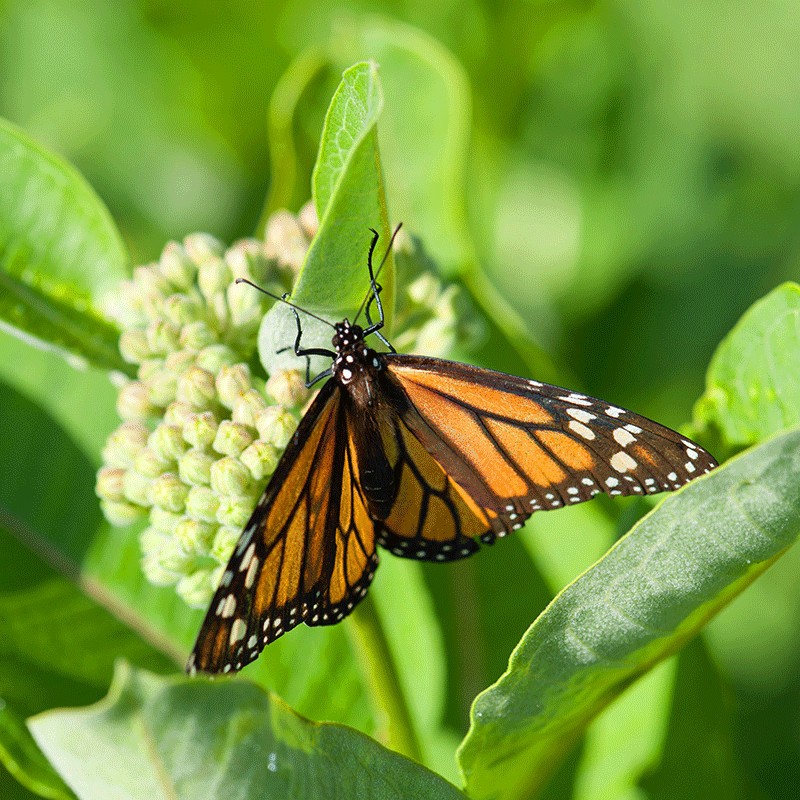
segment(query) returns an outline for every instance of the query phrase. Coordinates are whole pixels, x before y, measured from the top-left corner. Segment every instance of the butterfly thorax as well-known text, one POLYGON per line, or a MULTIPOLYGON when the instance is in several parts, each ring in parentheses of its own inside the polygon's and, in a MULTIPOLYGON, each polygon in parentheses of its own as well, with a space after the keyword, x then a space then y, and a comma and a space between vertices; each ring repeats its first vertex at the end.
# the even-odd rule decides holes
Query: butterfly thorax
POLYGON ((378 397, 377 384, 377 375, 383 368, 383 362, 380 354, 365 344, 363 330, 359 325, 351 324, 347 319, 335 325, 336 333, 331 340, 336 352, 332 367, 333 378, 343 386, 358 407, 364 409, 374 407, 378 397))

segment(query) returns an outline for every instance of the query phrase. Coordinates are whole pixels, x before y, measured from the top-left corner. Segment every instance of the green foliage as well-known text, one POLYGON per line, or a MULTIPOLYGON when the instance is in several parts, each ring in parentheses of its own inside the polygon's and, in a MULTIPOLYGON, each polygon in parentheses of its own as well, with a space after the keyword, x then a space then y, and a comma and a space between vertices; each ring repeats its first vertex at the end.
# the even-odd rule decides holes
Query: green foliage
MULTIPOLYGON (((624 25, 608 4, 508 4, 446 3, 428 7, 373 4, 395 18, 344 13, 328 0, 283 0, 272 8, 196 6, 185 19, 169 3, 60 5, 10 1, 0 34, 1 108, 35 138, 3 122, 0 138, 0 325, 18 336, 0 339, 0 555, 0 795, 11 797, 107 797, 103 776, 127 796, 206 793, 278 796, 459 796, 440 778, 362 735, 399 745, 454 784, 461 768, 469 796, 639 800, 644 797, 792 797, 799 778, 800 639, 796 631, 800 561, 795 549, 739 597, 732 599, 781 555, 797 533, 797 381, 797 285, 777 283, 796 276, 796 77, 763 53, 786 50, 788 0, 757 11, 646 2, 627 7, 624 25), (486 341, 458 357, 603 395, 675 426, 686 419, 715 345, 705 393, 695 408, 694 434, 719 455, 752 448, 636 521, 653 503, 600 501, 533 518, 525 531, 470 560, 444 568, 385 557, 371 592, 373 632, 384 642, 385 684, 377 687, 353 625, 299 629, 275 643, 237 679, 215 682, 157 678, 140 670, 178 670, 199 627, 200 615, 142 578, 137 529, 113 530, 101 521, 92 487, 102 442, 118 421, 105 369, 125 369, 99 301, 129 272, 124 242, 138 261, 156 257, 167 238, 205 227, 227 240, 250 234, 260 208, 298 210, 312 192, 320 222, 292 298, 329 318, 354 314, 365 294, 369 226, 379 230, 378 259, 395 222, 402 221, 445 276, 457 276, 485 317, 486 341), (128 658, 102 705, 68 713, 48 709, 94 703, 107 692, 115 655, 128 658), (98 368, 81 373, 22 338, 98 368), (115 221, 83 179, 50 149, 65 154, 104 196, 115 221), (400 708, 405 737, 394 737, 384 715, 400 708), (270 93, 268 145, 260 129, 270 93), (264 688, 313 721, 299 718, 264 688)), ((294 318, 279 305, 261 323, 260 358, 268 368, 293 365, 294 318)), ((330 328, 307 325, 303 342, 328 344, 330 328)), ((395 267, 390 258, 381 276, 390 315, 395 267)))
POLYGON ((76 171, 8 123, 0 120, 0 270, 0 325, 9 332, 106 369, 127 369, 116 347, 118 334, 114 326, 104 318, 99 308, 99 301, 126 273, 126 255, 117 229, 97 196, 76 171))
POLYGON ((472 725, 459 754, 468 793, 477 798, 527 796, 541 786, 552 767, 592 718, 634 679, 686 643, 717 612, 763 572, 800 536, 800 496, 798 492, 800 432, 794 431, 765 443, 673 494, 644 518, 587 572, 563 590, 529 630, 512 655, 507 673, 474 702, 472 725))
POLYGON ((146 673, 120 667, 106 701, 90 709, 48 712, 30 722, 35 739, 81 797, 153 798, 162 796, 339 798, 344 797, 401 798, 458 798, 461 793, 433 773, 383 748, 365 736, 342 726, 309 722, 292 711, 278 699, 247 682, 156 678, 146 673))
POLYGON ((701 425, 715 433, 727 447, 739 448, 751 445, 780 430, 800 424, 800 377, 798 357, 800 350, 800 328, 797 323, 800 310, 800 285, 786 282, 752 306, 718 348, 708 370, 706 391, 695 407, 695 416, 701 425))

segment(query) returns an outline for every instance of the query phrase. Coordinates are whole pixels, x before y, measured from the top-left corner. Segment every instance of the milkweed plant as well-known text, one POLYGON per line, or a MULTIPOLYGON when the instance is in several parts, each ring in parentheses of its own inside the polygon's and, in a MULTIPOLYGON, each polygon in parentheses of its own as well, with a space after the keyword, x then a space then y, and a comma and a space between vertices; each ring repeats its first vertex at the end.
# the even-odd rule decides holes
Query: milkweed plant
MULTIPOLYGON (((245 278, 280 296, 290 290, 318 224, 310 203, 296 217, 285 211, 275 212, 267 223, 265 241, 243 240, 227 249, 210 234, 192 234, 165 247, 158 262, 134 268, 132 280, 123 282, 107 304, 107 314, 121 326, 120 353, 137 371, 136 379, 122 379, 116 406, 123 423, 109 435, 95 485, 104 514, 112 525, 125 526, 145 517, 149 525, 141 533, 142 567, 148 580, 159 586, 172 586, 190 607, 206 608, 244 526, 295 429, 309 396, 301 369, 280 369, 267 376, 257 362, 257 331, 271 299, 234 279, 245 278)), ((397 245, 407 280, 400 295, 398 316, 406 321, 397 345, 433 355, 446 355, 455 343, 468 344, 480 326, 462 324, 469 302, 456 285, 445 285, 415 257, 413 238, 405 234, 397 245)))
MULTIPOLYGON (((708 369, 706 388, 684 430, 728 462, 666 498, 637 498, 622 511, 602 505, 552 512, 570 546, 587 556, 568 573, 548 570, 547 543, 523 530, 488 554, 435 572, 390 558, 356 618, 361 634, 342 634, 349 624, 285 636, 235 679, 212 680, 176 674, 212 595, 244 526, 311 398, 301 358, 290 366, 264 358, 260 338, 281 304, 235 279, 242 278, 315 309, 357 308, 367 289, 366 254, 371 226, 388 242, 390 211, 406 223, 382 274, 396 349, 440 356, 467 355, 494 367, 500 355, 531 376, 556 382, 557 370, 485 275, 463 225, 465 148, 453 145, 469 126, 460 66, 437 42, 374 22, 382 34, 373 38, 388 85, 402 85, 406 76, 442 114, 421 139, 397 121, 410 115, 385 100, 376 62, 359 62, 345 70, 332 95, 311 180, 313 200, 295 213, 269 206, 259 235, 226 245, 205 232, 166 244, 156 261, 130 269, 120 235, 101 201, 73 169, 9 123, 0 123, 0 250, 6 297, 0 296, 3 328, 23 339, 108 374, 114 385, 117 421, 89 469, 105 520, 81 551, 67 518, 76 503, 44 519, 36 502, 20 504, 9 533, 9 590, 0 597, 0 637, 9 653, 0 669, 0 759, 11 780, 46 798, 152 797, 166 782, 169 796, 494 798, 547 797, 551 778, 582 736, 588 744, 575 757, 579 776, 594 760, 616 766, 625 752, 628 786, 639 786, 663 756, 664 692, 645 674, 679 650, 707 669, 707 658, 691 641, 704 625, 786 552, 800 533, 800 360, 794 324, 800 306, 800 286, 787 282, 756 301, 719 345, 708 369), (511 585, 522 564, 538 564, 552 591, 533 613, 536 580, 511 585), (461 730, 449 710, 459 693, 473 702, 461 730), (630 750, 624 732, 635 727, 651 745, 647 753, 630 750), (385 154, 377 135, 384 113, 392 116, 385 154), (485 662, 498 665, 495 684, 483 679, 485 662), (590 556, 585 539, 603 544, 590 556)), ((65 400, 46 385, 35 399, 76 430, 92 425, 92 415, 75 411, 64 379, 65 400)), ((287 135, 280 105, 302 81, 317 80, 305 60, 285 80, 272 111, 274 138, 287 135)), ((9 420, 25 400, 7 403, 9 420)), ((61 482, 74 479, 54 461, 61 482)))

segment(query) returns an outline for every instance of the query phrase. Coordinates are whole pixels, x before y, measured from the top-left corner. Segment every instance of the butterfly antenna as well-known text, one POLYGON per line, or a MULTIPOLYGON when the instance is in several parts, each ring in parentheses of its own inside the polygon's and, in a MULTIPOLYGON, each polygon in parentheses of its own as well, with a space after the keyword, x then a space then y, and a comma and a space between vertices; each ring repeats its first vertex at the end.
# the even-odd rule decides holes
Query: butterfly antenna
MULTIPOLYGON (((364 309, 371 295, 375 290, 377 279, 391 251, 395 239, 402 226, 402 221, 396 227, 391 237, 387 248, 377 270, 373 273, 370 265, 371 286, 360 306, 358 311, 354 319, 354 324, 364 309)), ((370 229, 376 236, 372 243, 369 254, 368 260, 371 266, 372 255, 377 239, 377 233, 374 229, 370 229)))
POLYGON ((244 283, 256 289, 262 293, 295 309, 327 325, 332 328, 336 328, 333 324, 327 320, 291 302, 284 296, 282 297, 272 293, 254 283, 246 278, 238 277, 235 281, 236 284, 244 283))

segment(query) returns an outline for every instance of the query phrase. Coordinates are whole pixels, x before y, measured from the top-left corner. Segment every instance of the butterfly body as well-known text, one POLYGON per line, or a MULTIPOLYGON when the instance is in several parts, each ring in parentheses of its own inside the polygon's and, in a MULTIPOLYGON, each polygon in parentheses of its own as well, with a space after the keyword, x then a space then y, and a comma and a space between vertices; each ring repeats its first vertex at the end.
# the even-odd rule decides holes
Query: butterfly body
MULTIPOLYGON (((334 326, 333 351, 300 348, 300 320, 294 352, 331 357, 330 377, 306 412, 242 534, 205 619, 188 665, 189 671, 224 672, 238 669, 256 657, 264 646, 301 622, 312 626, 338 623, 365 596, 378 564, 377 545, 401 557, 440 562, 463 558, 520 528, 533 513, 582 502, 603 492, 612 495, 645 495, 676 488, 715 467, 714 459, 701 447, 672 430, 618 406, 562 388, 464 364, 420 356, 378 352, 365 343, 368 336, 378 332, 384 317, 372 325, 367 304, 367 329, 344 320, 334 326)), ((370 260, 371 286, 378 308, 382 312, 370 260)))

